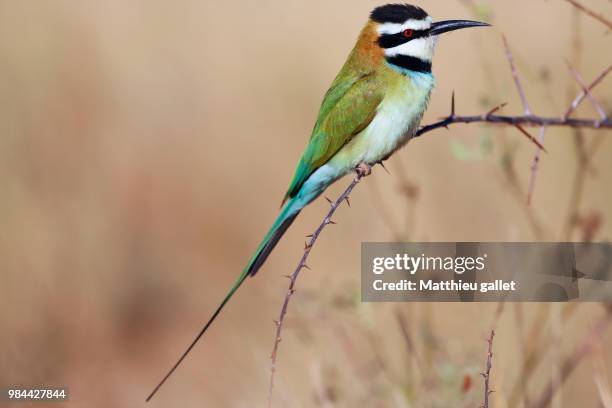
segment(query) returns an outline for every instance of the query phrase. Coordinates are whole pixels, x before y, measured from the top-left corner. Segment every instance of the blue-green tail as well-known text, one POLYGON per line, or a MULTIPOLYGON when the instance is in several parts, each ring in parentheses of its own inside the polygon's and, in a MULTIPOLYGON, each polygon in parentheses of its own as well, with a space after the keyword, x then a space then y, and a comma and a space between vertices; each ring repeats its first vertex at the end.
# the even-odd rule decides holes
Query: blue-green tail
POLYGON ((147 403, 153 397, 158 390, 181 363, 208 329, 237 290, 248 276, 254 276, 264 263, 276 245, 297 216, 303 207, 299 202, 297 197, 294 197, 284 205, 279 215, 267 234, 264 238, 251 259, 243 271, 230 289, 228 293, 210 318, 186 350, 157 386, 146 399, 147 403))

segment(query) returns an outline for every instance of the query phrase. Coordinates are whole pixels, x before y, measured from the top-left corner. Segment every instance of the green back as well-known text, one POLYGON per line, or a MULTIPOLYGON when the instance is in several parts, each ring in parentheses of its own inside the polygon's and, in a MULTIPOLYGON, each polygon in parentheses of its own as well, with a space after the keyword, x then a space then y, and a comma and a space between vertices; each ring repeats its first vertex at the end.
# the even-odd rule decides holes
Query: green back
POLYGON ((376 114, 376 109, 384 97, 384 87, 378 74, 372 69, 360 69, 355 66, 354 59, 349 58, 327 92, 322 103, 309 143, 300 159, 293 179, 285 197, 287 199, 294 197, 311 174, 328 161, 347 143, 357 134, 367 127, 376 114))

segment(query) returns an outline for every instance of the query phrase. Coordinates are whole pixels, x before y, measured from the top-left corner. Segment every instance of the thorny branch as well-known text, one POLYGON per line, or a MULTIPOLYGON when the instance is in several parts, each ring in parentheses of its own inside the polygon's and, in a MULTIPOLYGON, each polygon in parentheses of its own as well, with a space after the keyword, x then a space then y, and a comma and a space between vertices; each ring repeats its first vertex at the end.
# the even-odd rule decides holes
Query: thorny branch
POLYGON ((583 5, 574 0, 566 0, 567 2, 571 4, 579 10, 595 19, 608 27, 609 30, 612 30, 612 22, 602 15, 594 12, 583 5))
MULTIPOLYGON (((483 123, 509 125, 516 126, 537 127, 541 126, 554 127, 588 128, 595 129, 612 129, 612 120, 608 119, 604 121, 585 119, 557 118, 551 117, 543 117, 535 115, 525 116, 516 116, 494 115, 491 111, 481 115, 464 116, 456 115, 453 110, 450 115, 437 122, 424 126, 417 131, 414 137, 418 137, 428 132, 442 127, 446 128, 450 125, 458 123, 483 123)), ((501 106, 495 109, 499 110, 501 106)), ((537 139, 532 137, 533 141, 537 139)))
MULTIPOLYGON (((415 133, 414 138, 439 128, 448 128, 450 124, 465 123, 484 123, 513 126, 529 139, 538 149, 531 168, 532 176, 530 183, 528 201, 533 193, 533 186, 541 151, 547 151, 542 144, 544 134, 547 127, 566 127, 578 129, 612 129, 612 121, 608 118, 598 109, 600 120, 570 118, 570 116, 587 96, 596 107, 600 106, 590 93, 594 87, 601 83, 606 76, 612 69, 612 65, 605 70, 590 84, 586 87, 575 71, 576 80, 580 83, 582 91, 575 99, 562 117, 544 117, 533 114, 529 106, 513 60, 512 55, 505 38, 503 39, 506 49, 506 55, 510 64, 512 74, 524 108, 524 116, 515 116, 497 115, 496 113, 507 104, 502 104, 481 115, 464 116, 456 114, 454 92, 451 99, 451 111, 449 115, 434 123, 423 126, 415 133), (523 128, 526 127, 540 127, 540 132, 538 140, 523 128)), ((272 407, 272 402, 277 356, 284 322, 291 296, 295 291, 295 285, 300 272, 305 268, 310 269, 306 262, 314 245, 324 228, 330 224, 335 224, 331 217, 345 200, 350 207, 349 197, 351 192, 366 174, 356 169, 356 176, 340 196, 334 201, 327 199, 331 206, 326 216, 305 245, 304 252, 296 268, 292 274, 286 276, 291 280, 280 312, 279 319, 275 321, 276 330, 271 359, 270 377, 268 395, 268 406, 272 407)), ((485 385, 484 408, 488 408, 490 394, 494 391, 489 389, 490 372, 492 365, 492 351, 494 332, 493 330, 488 340, 489 345, 486 370, 482 374, 485 379, 485 385)), ((546 392, 539 401, 545 401, 547 397, 546 392)), ((567 375, 572 371, 573 367, 566 368, 567 375)), ((573 4, 573 0, 565 0, 573 4)))
MULTIPOLYGON (((545 117, 534 115, 531 111, 527 101, 519 78, 514 67, 513 58, 509 48, 506 48, 506 54, 509 61, 517 89, 524 107, 525 114, 521 116, 512 116, 496 115, 494 114, 507 104, 499 105, 483 115, 462 116, 455 113, 455 103, 454 92, 451 101, 451 113, 446 117, 437 122, 421 127, 416 133, 414 137, 418 137, 428 132, 443 127, 447 129, 449 125, 457 123, 483 123, 507 125, 518 127, 524 126, 531 127, 562 127, 598 129, 603 128, 607 129, 612 128, 612 121, 608 118, 601 118, 601 120, 581 119, 573 119, 569 117, 585 98, 606 76, 612 69, 612 64, 608 67, 588 86, 583 88, 582 92, 575 98, 566 112, 561 118, 551 117, 545 117)), ((540 144, 533 137, 529 136, 536 145, 540 144)), ((503 43, 507 44, 505 38, 503 43)))
POLYGON ((272 407, 272 400, 278 349, 281 337, 284 320, 287 312, 290 299, 295 291, 295 284, 300 273, 304 268, 310 269, 307 263, 308 258, 313 247, 319 236, 325 227, 330 224, 336 224, 332 219, 335 212, 344 201, 350 206, 349 198, 352 191, 364 176, 368 175, 358 169, 356 169, 356 176, 340 196, 334 201, 326 198, 330 204, 330 208, 327 214, 322 221, 313 234, 309 236, 309 240, 305 245, 303 254, 296 268, 292 274, 287 276, 290 281, 288 289, 280 312, 279 319, 274 321, 276 328, 274 343, 271 358, 270 376, 268 398, 268 406, 272 407))
POLYGON ((490 390, 490 372, 492 367, 493 349, 493 339, 495 334, 495 330, 491 330, 490 336, 487 340, 488 344, 487 361, 485 371, 481 375, 483 376, 485 385, 484 390, 484 402, 481 408, 489 408, 489 395, 495 391, 490 390))
POLYGON ((568 127, 578 129, 584 128, 601 129, 607 129, 612 128, 612 121, 607 117, 601 104, 592 96, 591 92, 606 76, 612 69, 612 65, 608 66, 592 83, 586 86, 578 72, 569 64, 570 70, 583 90, 573 101, 564 115, 560 118, 541 117, 533 114, 530 107, 516 68, 513 57, 506 38, 502 37, 506 56, 509 63, 513 79, 523 106, 524 116, 509 116, 495 115, 494 113, 501 109, 505 104, 499 106, 482 115, 476 116, 460 116, 455 114, 455 102, 453 93, 451 104, 451 111, 450 115, 432 124, 423 127, 415 134, 415 138, 429 131, 442 127, 448 128, 449 125, 456 123, 472 123, 476 122, 507 125, 513 126, 522 133, 533 143, 538 147, 532 161, 531 170, 527 194, 527 205, 531 204, 542 150, 546 151, 542 144, 547 127, 568 127), (570 116, 585 98, 589 99, 599 114, 601 120, 571 119, 570 116), (524 126, 541 128, 537 139, 525 130, 524 126))

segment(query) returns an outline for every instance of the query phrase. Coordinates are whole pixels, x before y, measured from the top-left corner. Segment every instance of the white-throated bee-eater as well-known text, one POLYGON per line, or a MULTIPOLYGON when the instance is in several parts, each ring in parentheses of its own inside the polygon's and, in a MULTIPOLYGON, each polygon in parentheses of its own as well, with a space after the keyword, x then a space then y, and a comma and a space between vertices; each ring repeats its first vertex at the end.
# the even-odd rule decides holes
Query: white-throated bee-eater
POLYGON ((293 179, 286 194, 278 217, 229 292, 197 336, 181 357, 149 396, 148 401, 182 361, 201 337, 246 278, 255 275, 301 210, 319 196, 329 185, 358 167, 367 168, 386 159, 405 144, 417 132, 435 82, 432 72, 432 59, 438 35, 458 29, 489 25, 481 22, 462 20, 436 22, 421 8, 405 4, 389 4, 374 9, 347 60, 324 97, 310 140, 298 163, 293 179))

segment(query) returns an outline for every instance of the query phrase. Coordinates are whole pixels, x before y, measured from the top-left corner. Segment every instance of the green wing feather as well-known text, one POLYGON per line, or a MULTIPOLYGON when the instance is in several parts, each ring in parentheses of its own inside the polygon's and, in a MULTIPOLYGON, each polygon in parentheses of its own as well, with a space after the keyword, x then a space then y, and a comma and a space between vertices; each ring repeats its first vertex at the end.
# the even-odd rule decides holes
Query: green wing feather
POLYGON ((286 200, 295 196, 303 184, 313 172, 328 161, 347 143, 357 134, 367 127, 376 115, 376 110, 384 96, 384 87, 380 82, 380 78, 373 72, 357 72, 353 71, 346 74, 343 70, 334 81, 326 94, 319 112, 309 143, 300 159, 293 179, 285 197, 286 200))

